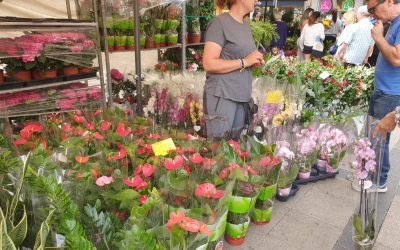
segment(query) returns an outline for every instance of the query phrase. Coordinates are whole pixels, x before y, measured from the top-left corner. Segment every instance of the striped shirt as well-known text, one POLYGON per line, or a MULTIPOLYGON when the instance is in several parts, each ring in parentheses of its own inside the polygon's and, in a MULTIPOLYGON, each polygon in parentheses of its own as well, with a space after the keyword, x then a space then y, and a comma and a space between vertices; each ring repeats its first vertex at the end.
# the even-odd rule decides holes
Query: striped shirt
POLYGON ((323 41, 325 38, 324 26, 320 23, 317 23, 310 26, 307 24, 303 29, 300 37, 300 41, 302 41, 302 44, 306 46, 314 46, 315 43, 323 41))

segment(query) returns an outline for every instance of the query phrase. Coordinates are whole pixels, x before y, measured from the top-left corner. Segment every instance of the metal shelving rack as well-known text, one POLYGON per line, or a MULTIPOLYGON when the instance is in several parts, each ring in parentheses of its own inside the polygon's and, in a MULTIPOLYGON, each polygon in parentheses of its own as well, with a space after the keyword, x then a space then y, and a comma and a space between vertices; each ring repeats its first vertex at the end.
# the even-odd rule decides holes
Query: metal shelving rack
MULTIPOLYGON (((3 31, 13 32, 18 31, 24 32, 25 31, 39 31, 52 32, 50 31, 58 32, 62 29, 69 29, 75 31, 89 31, 95 34, 94 42, 100 45, 100 39, 98 26, 97 5, 93 4, 95 21, 91 22, 71 20, 66 19, 61 21, 58 19, 53 21, 51 19, 26 21, 22 19, 10 22, 8 21, 0 22, 0 32, 3 31)), ((0 91, 0 94, 4 94, 20 92, 31 90, 35 90, 58 87, 78 82, 84 82, 88 83, 89 80, 95 80, 99 81, 102 94, 102 98, 93 102, 101 106, 107 106, 106 95, 105 96, 106 88, 110 89, 112 85, 106 86, 104 81, 102 55, 100 46, 96 46, 95 52, 98 63, 98 73, 94 76, 81 76, 84 78, 71 78, 71 80, 67 79, 60 80, 60 78, 56 78, 54 82, 48 82, 49 80, 45 83, 40 85, 14 88, 0 91)), ((4 112, 0 112, 0 117, 13 117, 29 115, 37 115, 53 111, 55 111, 54 108, 47 108, 43 101, 38 101, 40 102, 19 107, 18 111, 8 109, 7 105, 4 112)), ((66 0, 68 17, 71 18, 70 0, 66 0)), ((50 101, 56 101, 54 99, 50 101)))

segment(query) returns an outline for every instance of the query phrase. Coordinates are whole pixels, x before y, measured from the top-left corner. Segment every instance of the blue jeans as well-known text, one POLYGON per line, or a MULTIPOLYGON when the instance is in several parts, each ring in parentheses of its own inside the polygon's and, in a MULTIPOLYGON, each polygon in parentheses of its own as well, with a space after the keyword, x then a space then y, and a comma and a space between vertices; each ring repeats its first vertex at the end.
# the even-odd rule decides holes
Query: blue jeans
MULTIPOLYGON (((387 114, 391 112, 398 106, 400 106, 400 95, 391 95, 385 94, 379 90, 375 90, 369 102, 369 107, 368 114, 376 119, 381 119, 387 114)), ((385 141, 383 159, 381 172, 380 177, 379 186, 385 186, 387 182, 388 173, 390 169, 389 152, 390 133, 388 133, 385 141)))

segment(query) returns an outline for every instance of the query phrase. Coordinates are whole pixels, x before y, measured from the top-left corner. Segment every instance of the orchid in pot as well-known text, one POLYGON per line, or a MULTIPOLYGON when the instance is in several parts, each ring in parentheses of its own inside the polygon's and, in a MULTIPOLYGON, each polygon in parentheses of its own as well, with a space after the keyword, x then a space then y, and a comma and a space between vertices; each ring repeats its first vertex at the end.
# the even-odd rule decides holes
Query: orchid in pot
POLYGON ((299 170, 299 166, 293 163, 294 157, 295 157, 294 153, 290 149, 290 144, 285 141, 279 141, 275 143, 277 144, 277 149, 276 158, 282 162, 280 171, 278 179, 277 194, 278 197, 289 197, 292 188, 292 184, 298 174, 299 170))
POLYGON ((310 176, 311 168, 315 163, 317 159, 318 152, 317 147, 318 133, 316 129, 310 126, 310 127, 303 129, 298 133, 296 133, 297 143, 297 156, 294 164, 298 164, 299 168, 299 172, 298 177, 300 179, 308 179, 310 176))
POLYGON ((379 184, 380 166, 383 154, 383 149, 384 141, 377 139, 371 142, 368 138, 355 141, 355 154, 356 158, 352 165, 354 170, 354 174, 360 186, 359 198, 357 204, 357 208, 353 217, 353 225, 354 229, 353 240, 355 245, 355 249, 364 250, 373 248, 376 235, 375 227, 378 193, 374 190, 379 184))
POLYGON ((340 130, 333 127, 329 126, 322 129, 319 133, 319 137, 318 141, 319 147, 319 156, 318 163, 319 171, 331 173, 336 173, 340 162, 346 154, 347 138, 345 134, 340 130))

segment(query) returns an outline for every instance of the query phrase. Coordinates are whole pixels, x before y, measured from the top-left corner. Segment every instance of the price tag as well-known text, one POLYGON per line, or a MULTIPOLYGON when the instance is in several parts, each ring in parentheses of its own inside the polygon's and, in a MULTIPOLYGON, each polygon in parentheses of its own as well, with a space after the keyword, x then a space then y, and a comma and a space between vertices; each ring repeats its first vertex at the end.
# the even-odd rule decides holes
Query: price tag
POLYGON ((162 141, 152 144, 152 148, 155 155, 155 156, 166 155, 172 150, 175 150, 176 148, 172 138, 169 138, 162 141))

